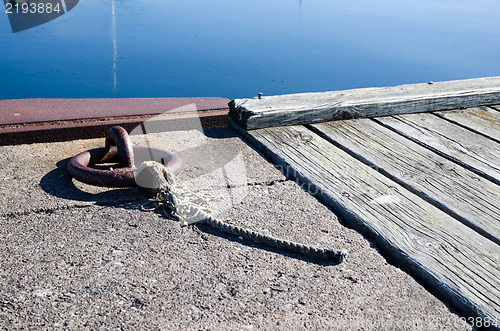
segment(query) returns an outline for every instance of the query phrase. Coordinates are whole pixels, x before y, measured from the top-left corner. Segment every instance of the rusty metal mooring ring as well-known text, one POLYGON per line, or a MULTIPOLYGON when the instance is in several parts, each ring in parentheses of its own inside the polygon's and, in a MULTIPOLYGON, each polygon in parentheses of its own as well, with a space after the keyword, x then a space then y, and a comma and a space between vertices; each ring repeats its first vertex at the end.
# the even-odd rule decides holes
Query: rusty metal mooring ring
POLYGON ((107 187, 130 187, 137 186, 133 170, 116 170, 118 171, 96 169, 91 167, 97 164, 118 161, 119 167, 137 167, 134 162, 141 163, 145 161, 156 161, 161 163, 170 168, 174 173, 178 173, 181 169, 182 163, 181 159, 175 154, 166 150, 141 146, 133 147, 126 130, 119 126, 115 126, 108 131, 106 138, 106 147, 93 149, 80 153, 72 158, 68 164, 68 170, 72 177, 80 181, 91 185, 107 187))

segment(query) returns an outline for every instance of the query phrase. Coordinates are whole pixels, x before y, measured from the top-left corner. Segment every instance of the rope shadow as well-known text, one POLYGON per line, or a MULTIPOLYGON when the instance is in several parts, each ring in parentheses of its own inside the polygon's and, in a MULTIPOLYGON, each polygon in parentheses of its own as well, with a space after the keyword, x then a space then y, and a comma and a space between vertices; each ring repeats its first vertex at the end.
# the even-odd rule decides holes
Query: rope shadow
MULTIPOLYGON (((341 262, 316 258, 300 254, 254 242, 247 239, 242 239, 235 235, 219 230, 201 222, 192 224, 185 227, 196 233, 196 229, 204 233, 252 248, 262 250, 284 256, 290 258, 322 266, 335 266, 340 264, 341 262)), ((172 222, 179 223, 179 227, 181 226, 177 219, 165 213, 162 208, 157 208, 154 210, 149 211, 141 209, 143 205, 148 203, 148 193, 145 194, 145 199, 138 201, 123 202, 123 203, 107 206, 111 208, 119 208, 127 210, 139 210, 146 213, 154 213, 164 219, 172 222)))
POLYGON ((200 224, 195 226, 197 226, 199 230, 205 233, 220 237, 230 241, 238 243, 245 246, 258 249, 263 250, 295 259, 314 264, 322 266, 335 266, 343 263, 330 260, 326 260, 307 256, 297 253, 290 252, 286 250, 265 245, 254 242, 250 240, 244 239, 239 239, 242 238, 222 231, 214 228, 206 224, 200 224))

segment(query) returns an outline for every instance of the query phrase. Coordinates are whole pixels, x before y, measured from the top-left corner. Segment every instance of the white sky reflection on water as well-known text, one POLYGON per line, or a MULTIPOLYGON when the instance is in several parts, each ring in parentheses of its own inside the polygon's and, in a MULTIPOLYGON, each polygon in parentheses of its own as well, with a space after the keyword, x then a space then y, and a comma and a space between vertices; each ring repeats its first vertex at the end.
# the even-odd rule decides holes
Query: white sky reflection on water
POLYGON ((117 90, 117 51, 116 30, 116 26, 115 5, 115 0, 111 0, 112 4, 112 32, 113 52, 113 89, 115 93, 117 90))

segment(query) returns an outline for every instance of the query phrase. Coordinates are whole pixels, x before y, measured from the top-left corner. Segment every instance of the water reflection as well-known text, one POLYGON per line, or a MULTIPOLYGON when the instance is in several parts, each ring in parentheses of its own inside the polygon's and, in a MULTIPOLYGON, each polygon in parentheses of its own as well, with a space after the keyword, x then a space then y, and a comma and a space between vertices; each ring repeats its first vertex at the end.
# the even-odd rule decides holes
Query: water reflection
POLYGON ((500 75, 500 62, 497 55, 500 50, 500 22, 496 17, 500 9, 500 2, 482 0, 472 3, 464 1, 433 1, 403 2, 388 0, 375 3, 365 0, 347 2, 312 0, 306 2, 249 0, 233 1, 225 0, 211 1, 187 0, 180 2, 151 2, 143 0, 112 0, 108 2, 85 0, 64 16, 34 28, 13 34, 6 14, 0 21, 0 60, 4 65, 0 67, 0 98, 59 97, 145 97, 168 96, 221 96, 231 98, 254 96, 259 91, 266 95, 412 83, 500 75))

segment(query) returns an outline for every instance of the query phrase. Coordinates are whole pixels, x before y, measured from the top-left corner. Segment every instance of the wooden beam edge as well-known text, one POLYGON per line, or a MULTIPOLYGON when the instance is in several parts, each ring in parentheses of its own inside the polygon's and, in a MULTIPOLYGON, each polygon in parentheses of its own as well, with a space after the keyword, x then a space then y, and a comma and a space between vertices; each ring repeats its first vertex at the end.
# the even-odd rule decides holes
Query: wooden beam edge
POLYGON ((271 96, 260 99, 234 99, 229 104, 229 117, 245 130, 279 126, 310 124, 346 119, 386 116, 482 106, 488 106, 500 104, 500 77, 490 77, 466 80, 442 82, 430 84, 411 84, 391 87, 356 89, 352 90, 271 96))

